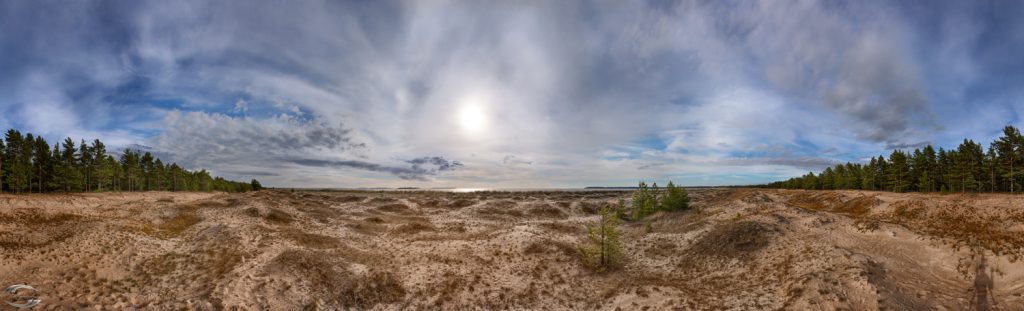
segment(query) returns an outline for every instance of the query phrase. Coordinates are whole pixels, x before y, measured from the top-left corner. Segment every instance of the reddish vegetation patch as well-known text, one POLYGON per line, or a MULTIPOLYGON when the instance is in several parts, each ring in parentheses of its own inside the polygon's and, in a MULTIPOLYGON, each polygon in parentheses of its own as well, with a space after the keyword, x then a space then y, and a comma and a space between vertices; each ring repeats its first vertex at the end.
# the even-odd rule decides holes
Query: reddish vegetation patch
POLYGON ((856 217, 865 215, 871 211, 872 207, 876 206, 880 203, 876 197, 863 195, 852 197, 847 197, 835 192, 815 191, 807 191, 793 195, 788 198, 787 203, 801 208, 815 210, 821 210, 846 214, 856 217))
MULTIPOLYGON (((327 302, 347 308, 367 309, 382 303, 392 303, 406 296, 406 292, 399 280, 389 273, 374 271, 368 272, 364 275, 355 275, 344 269, 344 264, 326 259, 333 257, 326 254, 307 251, 300 251, 290 250, 281 253, 270 262, 265 269, 266 273, 274 275, 286 275, 302 283, 317 297, 326 298, 327 302)), ((316 308, 319 302, 310 300, 306 308, 316 308)))
POLYGON ((776 231, 770 225, 758 222, 748 221, 733 222, 717 226, 708 232, 689 249, 691 255, 704 257, 711 256, 715 257, 749 259, 753 253, 760 250, 768 245, 771 237, 776 231))

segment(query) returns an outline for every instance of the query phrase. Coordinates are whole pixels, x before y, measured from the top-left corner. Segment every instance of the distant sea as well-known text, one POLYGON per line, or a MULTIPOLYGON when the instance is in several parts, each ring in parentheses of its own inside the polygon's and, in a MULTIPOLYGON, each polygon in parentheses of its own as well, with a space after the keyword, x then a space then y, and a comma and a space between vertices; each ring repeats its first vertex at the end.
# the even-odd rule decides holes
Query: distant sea
MULTIPOLYGON (((394 188, 376 187, 366 187, 364 188, 296 188, 300 190, 354 191, 422 191, 453 192, 457 193, 476 192, 495 191, 504 192, 528 192, 547 191, 556 192, 579 191, 585 192, 596 191, 629 191, 637 189, 637 187, 595 187, 573 188, 427 188, 405 187, 394 188)), ((684 187, 690 189, 717 188, 719 187, 695 186, 697 187, 684 187)))

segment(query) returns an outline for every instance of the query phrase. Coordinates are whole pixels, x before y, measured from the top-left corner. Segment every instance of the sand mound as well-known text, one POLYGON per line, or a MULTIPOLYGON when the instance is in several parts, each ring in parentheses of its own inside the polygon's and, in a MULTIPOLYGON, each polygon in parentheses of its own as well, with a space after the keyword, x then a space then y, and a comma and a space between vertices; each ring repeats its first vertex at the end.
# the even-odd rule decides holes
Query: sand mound
POLYGON ((711 256, 732 259, 730 258, 748 259, 752 257, 754 253, 768 246, 772 235, 776 233, 775 229, 768 224, 752 221, 739 221, 717 226, 710 230, 689 249, 690 254, 697 256, 711 256))
POLYGON ((657 213, 639 221, 623 219, 620 225, 624 266, 620 269, 597 274, 583 265, 578 248, 586 239, 585 225, 596 223, 598 209, 630 198, 630 192, 483 192, 477 193, 321 191, 264 191, 242 194, 198 193, 117 193, 13 196, 0 193, 0 261, 0 280, 20 280, 42 290, 43 309, 293 310, 298 309, 566 309, 641 310, 690 309, 767 310, 986 309, 1010 310, 1024 304, 1024 265, 1018 257, 1024 250, 1024 196, 903 194, 854 191, 798 191, 747 189, 699 189, 690 191, 692 211, 657 213))

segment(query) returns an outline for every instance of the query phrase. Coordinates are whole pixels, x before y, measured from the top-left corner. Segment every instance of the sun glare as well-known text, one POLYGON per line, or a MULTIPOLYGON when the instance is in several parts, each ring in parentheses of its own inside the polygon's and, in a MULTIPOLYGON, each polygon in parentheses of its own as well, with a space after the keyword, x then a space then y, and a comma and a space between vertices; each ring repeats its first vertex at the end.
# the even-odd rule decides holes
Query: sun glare
POLYGON ((457 116, 459 125, 464 132, 468 134, 479 134, 485 127, 487 122, 485 113, 478 103, 467 103, 462 106, 457 116))

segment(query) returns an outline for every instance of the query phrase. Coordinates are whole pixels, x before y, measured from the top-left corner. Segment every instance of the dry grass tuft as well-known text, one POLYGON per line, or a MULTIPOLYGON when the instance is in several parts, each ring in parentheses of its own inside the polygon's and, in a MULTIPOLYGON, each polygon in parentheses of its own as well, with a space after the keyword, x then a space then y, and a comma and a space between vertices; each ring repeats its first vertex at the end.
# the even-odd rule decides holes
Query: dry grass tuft
POLYGON ((279 209, 273 208, 269 208, 268 212, 264 217, 267 221, 278 223, 282 223, 286 224, 294 221, 294 217, 290 214, 279 209))
POLYGON ((181 210, 172 217, 156 224, 148 223, 144 223, 139 230, 144 233, 151 236, 163 239, 176 237, 188 229, 202 221, 202 218, 198 216, 195 212, 185 210, 181 210))
POLYGON ((340 197, 332 199, 332 201, 340 203, 347 203, 360 202, 364 201, 367 197, 359 196, 342 196, 344 197, 340 197))
POLYGON ((600 211, 601 207, 606 204, 602 202, 580 201, 578 204, 580 209, 583 213, 592 215, 596 214, 600 211))
POLYGON ((310 248, 321 249, 326 249, 341 248, 345 247, 344 243, 339 239, 334 237, 304 232, 297 229, 289 229, 281 232, 282 236, 294 242, 299 245, 310 248))
POLYGON ((28 209, 16 209, 10 210, 3 214, 0 214, 0 223, 6 223, 29 226, 34 225, 47 225, 58 224, 71 221, 76 221, 82 219, 82 216, 68 213, 49 213, 45 212, 41 209, 32 208, 28 209))
POLYGON ((465 199, 458 199, 451 201, 447 202, 443 205, 445 208, 452 209, 459 209, 471 206, 477 204, 477 200, 465 199))
POLYGON ((302 283, 312 291, 309 301, 316 297, 322 297, 328 305, 339 306, 343 309, 368 309, 383 303, 392 303, 400 300, 406 296, 406 291, 399 280, 391 274, 377 271, 371 271, 361 276, 356 276, 344 269, 339 269, 345 264, 330 261, 326 258, 333 257, 326 254, 308 251, 287 250, 275 257, 265 268, 266 273, 277 275, 288 275, 302 283))
POLYGON ((576 224, 569 224, 558 222, 546 222, 544 223, 538 223, 537 226, 543 229, 565 234, 570 234, 583 233, 584 226, 576 224))
POLYGON ((398 202, 398 199, 391 197, 375 197, 371 199, 366 203, 373 204, 380 204, 393 203, 398 202))
POLYGON ((357 233, 365 235, 377 235, 383 233, 388 229, 386 227, 377 223, 370 221, 363 221, 361 222, 353 222, 345 224, 345 227, 357 233))
POLYGON ((315 220, 322 223, 327 223, 332 219, 337 219, 346 216, 346 213, 341 209, 332 207, 322 202, 295 205, 295 208, 306 215, 315 220))
POLYGON ((925 215, 925 210, 923 202, 914 200, 907 200, 905 201, 900 201, 893 204, 893 213, 892 217, 897 219, 912 220, 917 219, 925 215))
POLYGON ((523 253, 529 255, 559 255, 566 259, 579 257, 579 252, 576 247, 566 242, 549 239, 535 240, 529 244, 524 248, 523 253))
POLYGON ((567 217, 567 214, 562 210, 558 208, 545 203, 546 204, 532 204, 527 207, 527 211, 530 215, 545 218, 556 218, 561 219, 567 217))
POLYGON ((375 209, 382 212, 390 213, 399 214, 409 214, 414 212, 410 207, 404 204, 398 203, 394 203, 390 204, 386 204, 378 207, 375 209))
POLYGON ((514 217, 516 218, 523 217, 526 215, 521 211, 515 208, 518 206, 515 202, 507 200, 498 200, 496 201, 487 202, 481 209, 477 210, 477 214, 487 217, 514 217))
POLYGON ((433 232, 437 229, 431 224, 427 222, 412 222, 397 226, 391 230, 391 234, 410 235, 425 231, 433 232))
POLYGON ((765 248, 769 243, 772 235, 776 230, 770 225, 753 221, 741 221, 721 224, 710 230, 689 249, 690 255, 745 259, 750 258, 751 254, 765 248))
POLYGON ((218 208, 229 207, 230 205, 227 201, 210 200, 205 200, 191 204, 191 207, 202 208, 218 208))
POLYGON ((848 198, 837 192, 814 192, 808 191, 799 193, 790 197, 786 203, 805 209, 814 210, 820 210, 846 214, 853 217, 860 217, 870 213, 872 208, 876 206, 880 203, 877 197, 863 195, 851 198, 848 198))

